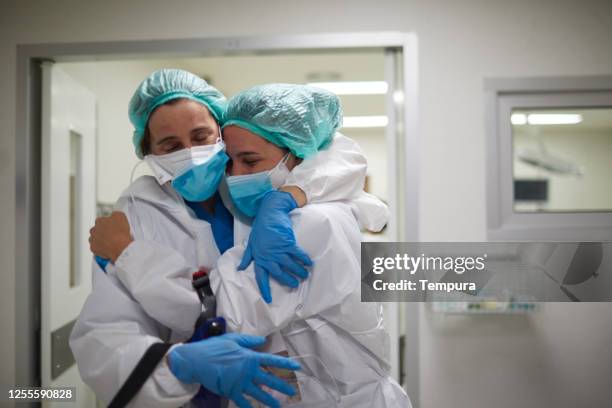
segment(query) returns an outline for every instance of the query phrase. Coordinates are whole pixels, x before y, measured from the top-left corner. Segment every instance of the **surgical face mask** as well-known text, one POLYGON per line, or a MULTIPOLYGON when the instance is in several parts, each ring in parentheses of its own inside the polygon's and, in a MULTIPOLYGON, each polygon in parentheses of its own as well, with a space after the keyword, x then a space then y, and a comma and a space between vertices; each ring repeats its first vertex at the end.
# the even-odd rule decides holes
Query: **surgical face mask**
POLYGON ((288 154, 271 170, 246 175, 234 176, 228 176, 226 179, 230 195, 235 206, 244 214, 250 217, 254 217, 257 213, 264 195, 270 191, 278 188, 283 185, 290 172, 286 165, 289 156, 288 154))
POLYGON ((211 197, 215 193, 224 174, 228 157, 225 152, 225 145, 219 138, 216 144, 212 145, 198 146, 163 155, 147 155, 144 159, 149 165, 160 185, 170 181, 175 190, 188 201, 202 201, 211 197))

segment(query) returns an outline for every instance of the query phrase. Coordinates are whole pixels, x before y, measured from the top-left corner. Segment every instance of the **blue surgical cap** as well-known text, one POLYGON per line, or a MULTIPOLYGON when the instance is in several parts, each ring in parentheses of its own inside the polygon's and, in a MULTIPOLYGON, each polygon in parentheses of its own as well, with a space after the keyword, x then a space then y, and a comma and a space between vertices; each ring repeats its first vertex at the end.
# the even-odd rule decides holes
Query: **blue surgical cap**
POLYGON ((254 87, 243 91, 230 99, 223 121, 223 126, 236 125, 259 135, 277 146, 288 149, 297 157, 306 159, 329 145, 337 128, 341 126, 342 114, 339 98, 334 94, 325 90, 311 86, 288 84, 268 84, 254 87))
POLYGON ((217 122, 221 123, 227 103, 225 96, 203 79, 187 71, 176 69, 162 69, 152 73, 138 86, 129 103, 128 111, 129 119, 134 127, 133 142, 136 154, 139 158, 143 157, 140 146, 151 114, 156 108, 174 99, 184 98, 196 101, 206 106, 217 122))

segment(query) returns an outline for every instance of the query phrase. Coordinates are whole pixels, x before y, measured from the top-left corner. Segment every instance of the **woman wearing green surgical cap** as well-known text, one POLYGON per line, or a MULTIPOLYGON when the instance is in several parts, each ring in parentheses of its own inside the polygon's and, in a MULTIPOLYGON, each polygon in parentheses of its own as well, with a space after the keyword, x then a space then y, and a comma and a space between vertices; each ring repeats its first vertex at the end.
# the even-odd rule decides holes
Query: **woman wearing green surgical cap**
MULTIPOLYGON (((291 217, 298 244, 307 251, 313 261, 309 278, 294 291, 272 282, 273 305, 260 302, 257 286, 249 276, 238 271, 245 250, 244 241, 260 240, 253 229, 237 220, 235 246, 223 254, 210 276, 212 287, 219 296, 218 312, 227 319, 230 329, 250 334, 279 337, 271 351, 287 355, 302 361, 303 371, 297 373, 298 395, 302 402, 313 407, 410 407, 410 402, 405 392, 389 375, 388 335, 384 329, 381 309, 376 303, 361 303, 360 234, 358 224, 359 218, 374 219, 387 208, 372 196, 359 200, 307 204, 302 208, 292 212, 291 217), (304 356, 312 356, 306 361, 299 359, 304 356), (313 380, 299 380, 304 375, 313 380), (355 202, 361 203, 355 212, 355 202)), ((325 91, 305 86, 284 84, 271 84, 251 88, 231 98, 224 118, 223 135, 229 157, 227 184, 232 201, 242 211, 248 213, 256 212, 262 197, 283 185, 301 160, 316 154, 331 142, 339 120, 337 100, 325 91)), ((256 279, 265 279, 265 264, 261 274, 255 265, 256 279)))
POLYGON ((212 117, 216 123, 219 123, 224 113, 227 104, 225 96, 201 78, 189 72, 180 70, 164 69, 153 73, 140 84, 130 101, 128 113, 130 120, 134 127, 133 141, 137 156, 142 159, 144 155, 150 153, 150 142, 149 120, 153 112, 162 105, 168 105, 182 101, 193 101, 204 108, 205 114, 212 117), (148 150, 143 153, 143 147, 148 150))
MULTIPOLYGON (((162 70, 153 73, 139 86, 130 102, 129 115, 135 129, 133 139, 137 155, 149 164, 156 177, 144 176, 134 181, 121 196, 112 216, 98 219, 90 237, 90 246, 95 254, 110 261, 103 270, 95 263, 93 288, 71 335, 70 344, 83 380, 92 387, 102 401, 110 401, 148 348, 158 342, 185 342, 192 338, 194 325, 202 310, 202 305, 191 285, 192 274, 199 270, 212 270, 222 254, 234 245, 235 223, 223 178, 227 157, 219 129, 225 115, 226 101, 221 93, 193 74, 179 70, 162 70)), ((290 213, 300 201, 319 202, 357 197, 364 183, 366 161, 357 146, 349 139, 338 136, 325 152, 320 152, 296 167, 281 189, 266 194, 254 218, 240 216, 263 238, 249 248, 242 274, 255 282, 254 265, 265 265, 266 279, 270 275, 281 284, 294 288, 307 276, 312 261, 297 245, 291 226, 290 213), (342 165, 345 171, 338 173, 337 165, 342 165)), ((247 406, 246 395, 275 407, 275 399, 258 387, 266 384, 277 391, 290 394, 291 390, 276 378, 261 373, 259 366, 297 368, 290 360, 273 358, 245 349, 261 344, 260 337, 231 339, 236 354, 215 355, 227 347, 200 341, 174 346, 132 400, 134 406, 177 406, 190 401, 201 385, 243 407, 247 406)), ((263 296, 258 301, 266 304, 272 300, 268 285, 262 285, 263 296)))

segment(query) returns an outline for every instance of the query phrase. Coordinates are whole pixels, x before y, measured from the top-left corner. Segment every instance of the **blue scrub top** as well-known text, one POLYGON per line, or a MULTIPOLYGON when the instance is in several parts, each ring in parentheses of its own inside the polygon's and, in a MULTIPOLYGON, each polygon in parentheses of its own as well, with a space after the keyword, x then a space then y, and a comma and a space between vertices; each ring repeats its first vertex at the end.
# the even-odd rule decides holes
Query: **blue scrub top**
POLYGON ((217 246, 221 254, 232 247, 234 243, 233 228, 233 216, 224 205, 220 195, 216 192, 215 197, 214 214, 211 214, 207 211, 197 202, 192 202, 185 200, 186 204, 193 210, 198 218, 208 222, 211 226, 214 238, 217 246))

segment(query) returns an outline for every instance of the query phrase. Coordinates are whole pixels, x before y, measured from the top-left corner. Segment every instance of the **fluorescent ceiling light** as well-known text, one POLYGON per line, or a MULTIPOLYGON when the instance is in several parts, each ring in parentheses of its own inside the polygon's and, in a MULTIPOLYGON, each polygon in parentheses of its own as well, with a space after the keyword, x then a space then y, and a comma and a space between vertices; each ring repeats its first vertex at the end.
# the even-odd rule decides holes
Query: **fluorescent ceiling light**
POLYGON ((393 94, 393 99, 395 103, 400 104, 404 102, 404 94, 402 91, 398 90, 396 90, 393 94))
POLYGON ((512 125, 523 125, 527 124, 527 116, 526 114, 522 114, 516 113, 511 115, 511 121, 512 125))
POLYGON ((583 119, 581 114, 530 114, 516 113, 511 115, 511 123, 514 125, 523 125, 527 124, 532 125, 564 125, 581 123, 583 119))
POLYGON ((314 86, 325 89, 338 95, 363 95, 386 94, 388 89, 388 84, 384 81, 356 81, 352 82, 348 81, 343 81, 341 82, 317 82, 309 83, 308 85, 314 86))
POLYGON ((578 114, 529 114, 527 120, 530 125, 554 125, 573 124, 582 123, 582 115, 578 114))
POLYGON ((387 116, 347 116, 343 118, 343 128, 364 128, 383 127, 387 126, 388 122, 387 116))

